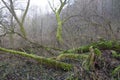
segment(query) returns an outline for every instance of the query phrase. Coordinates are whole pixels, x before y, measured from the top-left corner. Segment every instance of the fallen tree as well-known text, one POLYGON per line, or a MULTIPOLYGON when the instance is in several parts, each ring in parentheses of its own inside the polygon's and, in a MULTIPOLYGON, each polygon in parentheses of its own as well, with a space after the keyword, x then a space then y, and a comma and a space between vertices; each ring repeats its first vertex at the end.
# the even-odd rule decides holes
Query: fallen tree
POLYGON ((29 54, 27 53, 14 50, 12 50, 0 47, 0 51, 8 52, 9 53, 22 56, 25 57, 33 59, 37 61, 41 64, 43 64, 56 68, 58 68, 68 71, 70 70, 74 67, 70 64, 66 63, 57 61, 58 60, 55 60, 48 58, 43 57, 32 54, 29 54))
POLYGON ((78 48, 69 50, 67 50, 60 53, 63 53, 54 58, 47 58, 40 56, 35 55, 33 54, 29 54, 24 52, 13 50, 8 49, 0 47, 0 51, 2 51, 17 55, 18 55, 29 58, 33 59, 37 61, 41 64, 47 65, 55 68, 59 68, 67 71, 73 69, 73 65, 71 64, 66 63, 62 62, 60 62, 61 60, 66 59, 81 59, 85 58, 84 59, 88 58, 90 50, 89 50, 92 45, 93 49, 97 49, 95 48, 101 49, 105 49, 109 50, 111 49, 116 51, 120 51, 120 42, 114 41, 99 41, 94 43, 93 43, 86 46, 82 46, 78 48), (85 53, 83 54, 75 54, 77 53, 85 53), (85 54, 86 53, 88 54, 85 54))
POLYGON ((71 53, 84 53, 89 52, 90 45, 91 46, 93 46, 93 48, 97 48, 101 50, 105 50, 105 49, 109 50, 113 49, 111 50, 119 51, 120 53, 120 42, 119 41, 115 41, 107 40, 109 41, 105 40, 103 40, 101 41, 95 42, 88 45, 82 46, 78 48, 66 50, 61 52, 63 54, 64 54, 68 53, 66 54, 71 53))

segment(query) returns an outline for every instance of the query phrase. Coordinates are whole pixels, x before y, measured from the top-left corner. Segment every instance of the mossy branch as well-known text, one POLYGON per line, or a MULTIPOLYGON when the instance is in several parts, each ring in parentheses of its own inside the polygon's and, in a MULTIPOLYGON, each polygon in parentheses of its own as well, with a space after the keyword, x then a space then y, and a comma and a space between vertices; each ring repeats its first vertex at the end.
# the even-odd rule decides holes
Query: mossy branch
POLYGON ((68 71, 70 70, 74 67, 70 64, 66 63, 57 61, 49 58, 44 58, 46 57, 39 56, 32 54, 30 54, 23 52, 12 50, 0 47, 0 51, 8 52, 9 53, 18 55, 29 58, 33 59, 37 61, 41 64, 47 65, 55 68, 58 68, 68 71))
POLYGON ((61 55, 57 56, 56 60, 60 60, 71 59, 84 59, 88 58, 88 54, 59 54, 61 55))
POLYGON ((62 53, 82 53, 89 52, 90 45, 91 46, 93 46, 93 48, 97 48, 101 50, 106 50, 104 49, 111 50, 120 51, 120 42, 116 41, 111 41, 103 40, 105 41, 100 41, 92 43, 88 45, 79 47, 79 48, 72 49, 61 52, 62 53))

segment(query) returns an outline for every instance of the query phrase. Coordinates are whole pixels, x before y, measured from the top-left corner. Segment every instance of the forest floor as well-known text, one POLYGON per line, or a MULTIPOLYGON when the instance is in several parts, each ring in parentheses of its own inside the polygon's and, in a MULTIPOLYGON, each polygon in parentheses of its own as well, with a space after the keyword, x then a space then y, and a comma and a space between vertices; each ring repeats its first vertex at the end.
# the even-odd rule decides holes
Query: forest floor
MULTIPOLYGON (((90 65, 89 68, 85 66, 85 64, 86 60, 74 59, 64 58, 66 59, 61 60, 61 62, 69 63, 70 64, 74 65, 74 69, 67 71, 62 70, 57 68, 53 68, 45 65, 41 65, 36 61, 26 58, 22 57, 18 55, 12 55, 7 53, 1 52, 3 54, 0 54, 0 80, 120 80, 120 59, 119 52, 115 51, 111 49, 103 49, 105 50, 100 50, 101 52, 101 56, 97 57, 93 60, 95 62, 91 62, 92 65, 88 64, 90 65), (118 53, 118 54, 116 57, 115 54, 118 53)), ((89 61, 88 58, 87 60, 89 61)), ((38 52, 40 52, 39 50, 38 52)))

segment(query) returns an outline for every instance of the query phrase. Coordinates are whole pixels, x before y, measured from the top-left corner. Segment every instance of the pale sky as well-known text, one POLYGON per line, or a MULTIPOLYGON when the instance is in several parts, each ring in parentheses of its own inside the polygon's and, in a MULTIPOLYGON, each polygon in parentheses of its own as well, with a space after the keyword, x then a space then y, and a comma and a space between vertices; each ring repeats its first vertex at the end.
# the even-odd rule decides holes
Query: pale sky
MULTIPOLYGON (((36 5, 42 7, 48 6, 48 0, 31 0, 31 5, 36 5)), ((60 0, 49 0, 50 2, 54 1, 55 5, 56 4, 60 3, 58 1, 60 0)))
MULTIPOLYGON (((29 10, 31 12, 32 10, 30 10, 30 9, 34 9, 35 8, 35 10, 40 9, 38 11, 41 10, 43 14, 48 13, 48 12, 52 12, 52 11, 49 5, 48 1, 50 1, 51 5, 55 8, 55 7, 58 7, 59 6, 59 0, 30 0, 31 2, 30 2, 30 9, 29 10), (38 8, 36 9, 36 8, 38 8)), ((24 10, 24 7, 27 7, 24 4, 26 4, 26 3, 28 0, 17 0, 17 1, 19 5, 17 6, 22 8, 23 7, 24 10), (19 3, 21 3, 20 5, 19 3)), ((21 14, 21 11, 18 10, 18 11, 16 11, 18 15, 21 14)), ((8 1, 8 0, 5 0, 5 1, 8 1)), ((73 0, 70 0, 70 1, 73 1, 73 0)))
MULTIPOLYGON (((41 12, 39 13, 44 14, 50 12, 52 12, 52 10, 51 10, 49 5, 48 2, 49 1, 50 1, 50 2, 53 7, 53 1, 54 3, 54 7, 60 6, 59 5, 59 0, 35 0, 30 0, 30 5, 29 9, 30 7, 29 11, 30 13, 35 11, 35 13, 38 9, 38 11, 41 10, 41 12)), ((29 0, 19 0, 17 1, 19 5, 20 2, 22 4, 17 6, 19 7, 24 7, 22 8, 27 7, 23 4, 27 4, 25 3, 29 0)), ((21 11, 20 12, 19 10, 15 12, 19 15, 21 14, 21 11)))
MULTIPOLYGON (((45 12, 50 11, 48 12, 52 11, 50 8, 48 1, 50 1, 51 5, 55 8, 56 7, 57 8, 58 7, 60 3, 59 0, 31 0, 31 6, 34 5, 35 5, 41 8, 43 12, 45 12)), ((72 4, 74 0, 70 0, 70 1, 72 4)))
MULTIPOLYGON (((50 7, 48 3, 48 0, 31 0, 31 6, 36 6, 40 7, 43 12, 47 11, 51 11, 50 7)), ((59 5, 59 0, 49 0, 53 6, 52 2, 54 2, 54 7, 60 6, 59 5)))
POLYGON ((47 0, 31 0, 30 4, 31 2, 31 5, 41 6, 39 7, 45 7, 47 4, 47 0))
MULTIPOLYGON (((60 6, 59 5, 59 0, 34 0, 30 0, 30 8, 37 7, 41 8, 42 11, 46 13, 46 12, 51 11, 50 7, 48 3, 48 1, 50 1, 50 2, 52 5, 53 7, 53 1, 54 3, 54 7, 60 6)), ((21 1, 18 0, 18 3, 27 4, 25 3, 29 0, 19 0, 21 1)), ((23 7, 23 5, 20 6, 23 7)))

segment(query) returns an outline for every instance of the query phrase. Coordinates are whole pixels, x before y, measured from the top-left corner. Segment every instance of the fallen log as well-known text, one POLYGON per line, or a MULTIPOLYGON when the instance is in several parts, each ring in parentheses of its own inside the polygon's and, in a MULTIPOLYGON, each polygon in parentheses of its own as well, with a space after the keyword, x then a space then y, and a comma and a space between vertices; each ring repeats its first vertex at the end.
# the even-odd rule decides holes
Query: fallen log
POLYGON ((80 48, 71 49, 61 52, 61 54, 72 53, 84 53, 89 52, 90 45, 91 46, 93 46, 93 48, 97 48, 101 50, 105 50, 105 49, 109 50, 113 49, 111 50, 119 51, 120 53, 120 42, 118 41, 113 41, 109 40, 111 41, 103 40, 105 41, 100 41, 92 43, 91 44, 79 47, 80 48))
POLYGON ((33 59, 37 61, 41 64, 43 64, 51 67, 63 69, 63 70, 68 71, 72 69, 74 67, 70 64, 66 63, 55 60, 49 58, 41 57, 43 56, 38 56, 33 54, 29 54, 24 52, 13 50, 8 49, 0 47, 0 51, 8 52, 9 53, 22 56, 25 57, 33 59))

